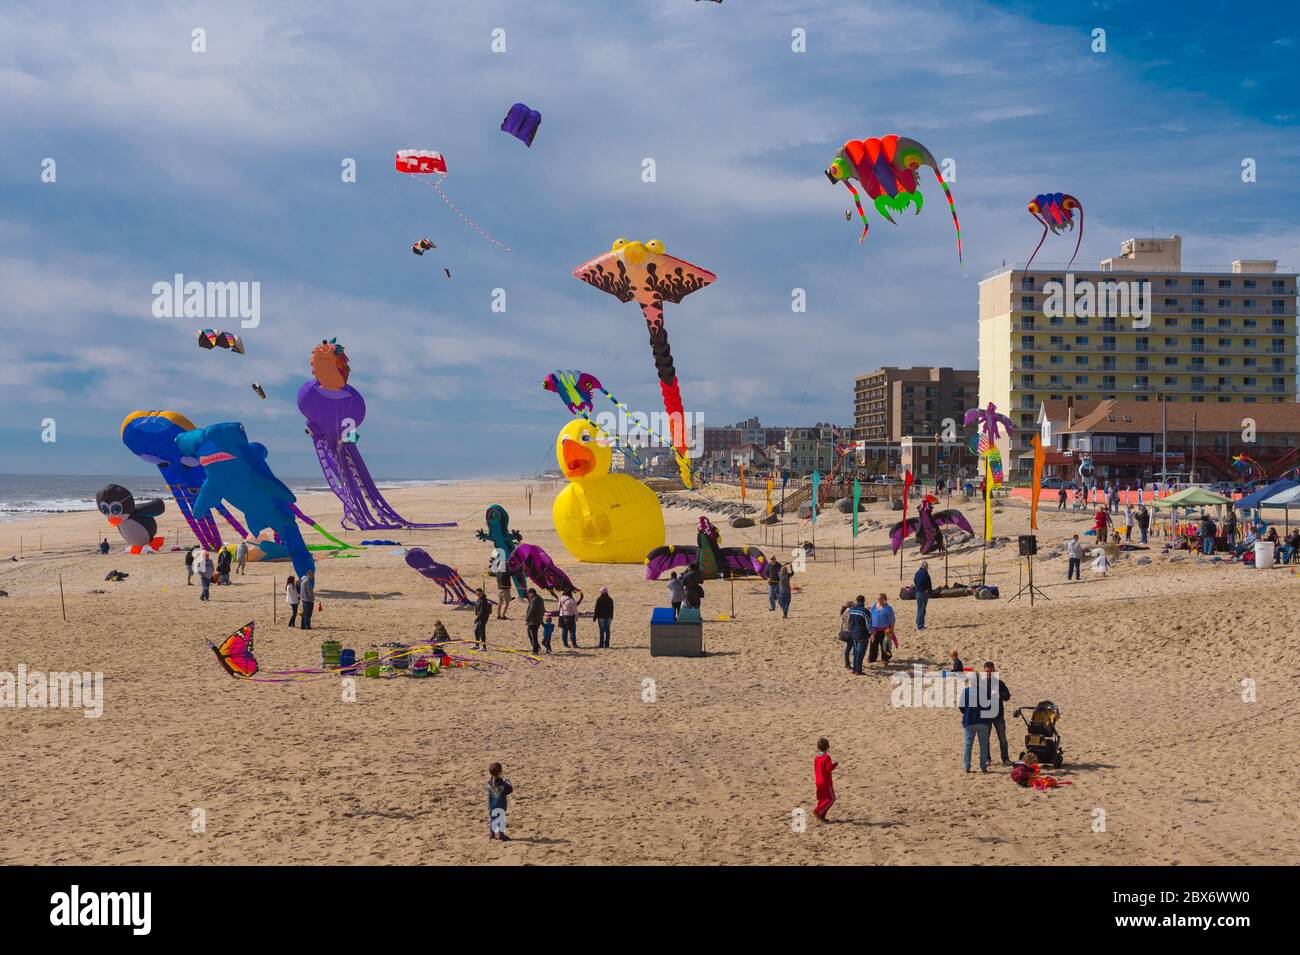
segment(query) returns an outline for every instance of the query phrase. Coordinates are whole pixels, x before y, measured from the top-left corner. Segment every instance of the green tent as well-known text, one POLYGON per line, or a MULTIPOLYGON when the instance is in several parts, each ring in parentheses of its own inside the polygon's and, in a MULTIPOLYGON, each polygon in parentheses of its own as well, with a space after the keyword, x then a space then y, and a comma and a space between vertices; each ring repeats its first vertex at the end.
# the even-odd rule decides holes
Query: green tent
POLYGON ((1164 498, 1154 501, 1152 507, 1182 507, 1187 508, 1231 504, 1232 499, 1198 487, 1190 487, 1164 498))

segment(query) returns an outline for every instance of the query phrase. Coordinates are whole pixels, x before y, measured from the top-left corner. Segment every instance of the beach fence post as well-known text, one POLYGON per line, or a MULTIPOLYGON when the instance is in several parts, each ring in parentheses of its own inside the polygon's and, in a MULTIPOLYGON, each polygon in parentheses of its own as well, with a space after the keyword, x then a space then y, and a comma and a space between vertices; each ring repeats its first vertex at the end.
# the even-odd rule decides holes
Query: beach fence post
POLYGON ((273 575, 271 578, 271 588, 273 612, 273 625, 277 622, 278 608, 276 597, 276 584, 277 578, 273 575))
POLYGON ((64 595, 64 591, 61 573, 59 575, 59 586, 62 618, 64 622, 67 622, 66 611, 66 607, 64 595))

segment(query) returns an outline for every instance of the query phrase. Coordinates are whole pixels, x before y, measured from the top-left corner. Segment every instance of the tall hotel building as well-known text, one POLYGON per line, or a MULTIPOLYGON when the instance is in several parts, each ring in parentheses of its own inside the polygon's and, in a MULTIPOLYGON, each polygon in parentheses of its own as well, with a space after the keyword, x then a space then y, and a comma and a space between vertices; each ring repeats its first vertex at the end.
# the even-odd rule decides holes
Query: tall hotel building
POLYGON ((1180 236, 1125 240, 1119 256, 1102 261, 1096 271, 1041 264, 1028 271, 1013 264, 988 274, 979 285, 979 403, 994 403, 1016 423, 1015 436, 1000 449, 1017 474, 1023 478, 1040 404, 1073 398, 1076 404, 1108 399, 1222 403, 1296 402, 1296 275, 1268 260, 1235 261, 1228 267, 1182 268, 1180 236), (1073 287, 1076 300, 1087 283, 1100 290, 1093 309, 1061 307, 1062 289, 1073 287), (1128 301, 1129 309, 1117 309, 1114 288, 1101 283, 1119 283, 1126 293, 1142 282, 1141 302, 1128 301), (1135 304, 1149 304, 1149 321, 1139 314, 1135 304))

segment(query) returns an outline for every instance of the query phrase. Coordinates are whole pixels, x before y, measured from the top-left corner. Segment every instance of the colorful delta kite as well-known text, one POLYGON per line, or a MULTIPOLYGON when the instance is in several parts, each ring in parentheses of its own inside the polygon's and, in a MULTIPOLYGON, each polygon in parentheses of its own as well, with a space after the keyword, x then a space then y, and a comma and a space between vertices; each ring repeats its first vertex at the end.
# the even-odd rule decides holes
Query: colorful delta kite
POLYGON ((333 339, 322 342, 313 349, 310 360, 312 377, 301 386, 297 395, 297 406, 304 417, 321 467, 330 489, 338 496, 344 507, 342 526, 366 530, 454 527, 455 522, 423 524, 409 521, 396 512, 379 491, 357 447, 358 430, 366 416, 366 405, 360 393, 349 384, 350 366, 343 346, 333 339))
POLYGON ((531 147, 541 122, 541 114, 522 103, 514 103, 500 126, 501 130, 524 142, 526 146, 531 147))
POLYGON ((957 235, 957 249, 962 262, 961 235, 953 198, 934 157, 927 149, 915 140, 889 135, 882 138, 846 142, 824 173, 831 183, 844 182, 853 195, 855 205, 863 224, 860 242, 864 241, 870 227, 858 193, 851 180, 857 178, 873 201, 878 213, 893 224, 892 212, 900 213, 913 204, 918 215, 925 199, 919 189, 917 171, 922 165, 931 168, 947 199, 957 235))
POLYGON ((669 416, 672 445, 677 452, 682 481, 685 487, 693 487, 689 467, 684 461, 688 457, 684 409, 664 322, 663 303, 679 303, 688 295, 714 282, 717 276, 700 267, 667 254, 661 241, 640 242, 619 238, 612 245, 611 250, 574 269, 574 277, 614 296, 624 303, 636 301, 645 317, 665 408, 669 416))
POLYGON ((425 252, 437 248, 436 244, 425 238, 424 238, 412 244, 412 252, 418 256, 423 256, 425 252))
POLYGON ((197 342, 200 347, 209 350, 217 347, 229 350, 239 354, 244 354, 244 348, 241 337, 231 333, 208 328, 197 331, 197 342))
POLYGON ((464 222, 484 238, 508 252, 512 251, 510 247, 490 235, 462 212, 441 189, 441 183, 447 178, 448 168, 442 153, 429 150, 406 149, 397 151, 395 158, 395 170, 410 177, 413 181, 422 182, 432 186, 449 208, 464 222))
POLYGON ((108 484, 96 493, 96 505, 112 527, 116 528, 132 554, 141 554, 146 547, 157 553, 164 542, 163 537, 157 535, 157 518, 165 512, 165 503, 159 499, 154 499, 137 504, 129 490, 119 484, 108 484))
POLYGON ((600 432, 590 420, 572 420, 556 436, 556 460, 568 482, 553 503, 553 519, 557 534, 568 551, 581 562, 641 564, 648 552, 664 545, 665 528, 662 507, 656 494, 631 475, 611 473, 612 449, 599 439, 600 432))
POLYGON ((604 386, 595 376, 585 372, 569 370, 557 370, 548 375, 543 381, 544 389, 556 394, 565 404, 570 413, 591 423, 599 436, 612 444, 617 444, 635 463, 637 467, 644 469, 644 465, 630 441, 620 443, 597 424, 591 416, 594 411, 594 400, 597 393, 604 395, 610 403, 622 412, 629 428, 635 432, 642 432, 672 450, 678 461, 679 469, 691 470, 690 460, 679 452, 673 445, 671 437, 659 434, 640 422, 641 418, 604 386))
POLYGON ((920 547, 920 554, 925 555, 946 549, 942 528, 945 525, 953 525, 974 536, 973 528, 959 510, 951 509, 935 512, 932 507, 939 501, 934 496, 927 494, 919 505, 917 517, 903 520, 894 525, 890 530, 891 548, 894 553, 898 552, 907 536, 914 536, 920 547))
POLYGON ((1076 247, 1067 268, 1071 266, 1077 254, 1082 239, 1084 210, 1079 200, 1071 195, 1060 193, 1038 195, 1028 203, 1027 210, 1044 228, 1039 242, 1025 267, 1029 267, 1046 238, 1049 230, 1056 235, 1068 229, 1074 230, 1074 212, 1078 212, 1079 226, 1076 247))

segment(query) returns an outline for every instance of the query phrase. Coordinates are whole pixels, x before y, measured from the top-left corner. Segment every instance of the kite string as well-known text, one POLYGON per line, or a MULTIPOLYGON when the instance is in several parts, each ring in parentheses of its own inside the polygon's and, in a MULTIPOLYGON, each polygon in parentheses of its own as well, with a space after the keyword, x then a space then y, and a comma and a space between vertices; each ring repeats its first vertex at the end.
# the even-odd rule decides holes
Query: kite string
MULTIPOLYGON (((441 189, 440 184, 441 180, 429 181, 418 178, 414 180, 431 185, 443 200, 460 219, 484 238, 508 252, 512 252, 511 247, 492 236, 461 211, 441 189)), ((444 173, 442 179, 447 178, 444 173)))

